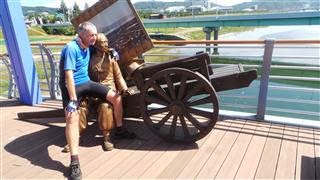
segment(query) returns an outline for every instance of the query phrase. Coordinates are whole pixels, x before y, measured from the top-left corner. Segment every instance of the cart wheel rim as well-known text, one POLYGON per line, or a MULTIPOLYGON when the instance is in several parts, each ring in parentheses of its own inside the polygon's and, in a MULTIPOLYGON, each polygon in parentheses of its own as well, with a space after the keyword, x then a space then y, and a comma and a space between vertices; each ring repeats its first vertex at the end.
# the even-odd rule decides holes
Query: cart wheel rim
POLYGON ((202 138, 210 132, 214 126, 218 118, 218 114, 219 108, 217 96, 214 89, 208 80, 200 74, 186 69, 178 68, 169 68, 156 73, 149 79, 145 83, 141 91, 140 106, 141 114, 146 125, 157 135, 169 141, 180 142, 193 142, 202 138))

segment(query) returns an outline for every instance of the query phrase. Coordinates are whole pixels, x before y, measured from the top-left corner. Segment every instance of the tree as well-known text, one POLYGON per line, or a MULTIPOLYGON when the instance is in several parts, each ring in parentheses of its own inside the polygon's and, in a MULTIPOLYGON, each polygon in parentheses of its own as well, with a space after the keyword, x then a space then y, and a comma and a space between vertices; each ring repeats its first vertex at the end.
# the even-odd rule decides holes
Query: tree
POLYGON ((59 21, 61 23, 63 21, 64 17, 65 16, 61 13, 56 13, 55 16, 55 21, 59 21))
POLYGON ((72 9, 72 17, 75 17, 79 15, 80 13, 81 12, 79 7, 76 2, 75 2, 72 9))
POLYGON ((63 0, 61 0, 60 7, 57 11, 59 13, 63 14, 64 16, 64 21, 67 21, 68 19, 68 9, 66 5, 63 0))
POLYGON ((56 16, 51 14, 49 15, 48 15, 47 19, 49 22, 50 23, 55 23, 56 21, 56 16))
POLYGON ((86 2, 85 1, 84 9, 88 9, 89 7, 88 3, 86 2))

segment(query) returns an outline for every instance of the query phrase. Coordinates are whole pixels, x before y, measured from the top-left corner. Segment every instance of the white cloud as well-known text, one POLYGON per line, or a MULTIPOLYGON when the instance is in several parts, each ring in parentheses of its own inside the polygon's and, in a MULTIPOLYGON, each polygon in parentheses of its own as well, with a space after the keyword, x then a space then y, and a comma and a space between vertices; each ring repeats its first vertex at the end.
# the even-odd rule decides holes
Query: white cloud
MULTIPOLYGON (((61 3, 61 0, 21 0, 21 4, 24 6, 41 6, 50 7, 59 8, 61 3)), ((68 8, 71 8, 74 4, 75 2, 79 5, 80 9, 83 9, 86 2, 90 6, 100 0, 64 0, 65 3, 68 8)), ((248 2, 252 0, 208 0, 210 1, 217 4, 221 5, 228 6, 244 2, 248 2)), ((164 1, 168 2, 177 1, 185 1, 183 0, 157 0, 160 1, 164 1)), ((150 0, 131 0, 132 4, 133 3, 141 1, 152 1, 150 0)))
MULTIPOLYGON (((59 8, 61 3, 61 0, 32 0, 34 1, 28 0, 21 0, 21 5, 24 6, 43 6, 48 7, 59 8)), ((76 3, 79 5, 80 9, 83 9, 86 2, 87 2, 89 6, 93 5, 94 3, 98 1, 99 0, 64 0, 64 2, 68 8, 72 8, 75 2, 76 3)))

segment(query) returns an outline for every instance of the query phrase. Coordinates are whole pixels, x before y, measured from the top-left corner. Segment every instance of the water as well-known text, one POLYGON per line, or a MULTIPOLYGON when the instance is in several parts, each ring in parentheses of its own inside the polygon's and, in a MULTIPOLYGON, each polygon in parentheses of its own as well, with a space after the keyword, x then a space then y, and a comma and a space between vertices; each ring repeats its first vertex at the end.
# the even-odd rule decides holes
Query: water
MULTIPOLYGON (((319 105, 320 95, 319 91, 308 92, 292 90, 282 90, 269 88, 268 92, 268 96, 266 114, 273 115, 296 118, 306 119, 320 121, 319 117, 320 105, 319 105), (283 102, 279 99, 285 100, 283 102), (294 102, 300 102, 298 103, 292 103, 294 102)), ((219 39, 228 40, 251 40, 258 39, 262 40, 269 39, 297 40, 301 39, 306 40, 320 40, 320 26, 316 26, 275 26, 259 28, 249 31, 237 33, 232 33, 220 36, 219 39)), ((319 48, 297 48, 293 49, 287 48, 275 48, 273 54, 275 56, 312 56, 317 58, 312 59, 300 58, 273 58, 272 61, 302 64, 307 64, 319 66, 320 65, 319 60, 320 55, 319 48)), ((244 49, 219 49, 220 55, 234 55, 235 53, 240 56, 243 55, 263 55, 263 50, 246 48, 244 49)), ((249 95, 258 97, 258 93, 259 81, 256 81, 248 88, 233 90, 227 94, 249 95)), ((239 107, 249 105, 257 106, 257 102, 247 100, 243 101, 236 98, 225 98, 221 98, 222 103, 239 105, 239 107)), ((287 87, 291 85, 286 84, 270 82, 268 86, 282 86, 287 87)), ((310 47, 319 47, 319 45, 314 44, 312 45, 307 45, 310 47)), ((248 112, 255 112, 256 109, 249 109, 248 112)), ((306 46, 303 44, 298 46, 306 46)), ((227 106, 225 109, 229 109, 227 106)))
MULTIPOLYGON (((315 25, 313 26, 273 26, 261 28, 257 28, 253 30, 243 32, 231 33, 219 36, 220 40, 263 40, 269 39, 282 40, 320 40, 320 25, 315 25)), ((315 44, 307 45, 302 44, 297 46, 312 47, 314 48, 293 49, 291 48, 275 48, 273 54, 275 56, 294 56, 299 57, 303 56, 316 57, 312 59, 300 58, 273 58, 273 61, 291 63, 304 64, 315 65, 320 66, 320 59, 319 44, 315 44)), ((230 49, 220 49, 219 51, 220 55, 234 55, 235 53, 240 56, 251 55, 259 55, 263 54, 263 50, 254 51, 249 48, 239 49, 234 48, 230 49)))
MULTIPOLYGON (((279 26, 261 27, 251 30, 243 32, 238 32, 225 34, 219 36, 219 40, 264 40, 268 39, 283 40, 320 40, 320 25, 315 25, 311 26, 279 26)), ((274 62, 279 62, 314 65, 320 66, 320 59, 319 44, 300 44, 299 47, 312 47, 310 48, 276 48, 282 46, 288 46, 286 45, 275 45, 273 53, 274 58, 271 60, 274 62), (277 58, 277 56, 285 56, 296 57, 294 58, 277 58), (302 56, 314 57, 312 58, 296 58, 302 56)), ((249 48, 219 48, 219 55, 224 56, 263 56, 264 48, 249 48)), ((190 54, 190 48, 186 48, 184 49, 172 49, 168 51, 171 53, 175 53, 190 54)), ((195 48, 194 50, 195 52, 204 50, 204 48, 195 48)), ((260 58, 256 58, 252 58, 253 59, 258 60, 263 60, 260 58)), ((244 46, 242 45, 231 45, 234 46, 244 46)), ((245 45, 248 46, 257 46, 255 45, 245 45)))
MULTIPOLYGON (((319 106, 320 96, 319 89, 314 91, 306 92, 308 91, 290 90, 284 90, 269 88, 267 100, 266 115, 272 115, 293 118, 320 121, 320 104, 319 106)), ((259 28, 244 32, 231 33, 219 36, 219 40, 250 40, 281 39, 285 40, 290 39, 295 40, 299 39, 308 40, 320 40, 320 26, 316 26, 275 26, 259 28)), ((255 80, 248 88, 219 92, 220 106, 222 110, 230 110, 244 112, 256 113, 258 101, 260 82, 259 80, 255 80), (250 98, 242 98, 244 97, 252 97, 250 98)), ((319 66, 320 53, 318 48, 290 48, 277 48, 275 47, 273 55, 276 56, 311 56, 315 57, 314 59, 298 58, 273 58, 272 61, 291 63, 304 64, 319 66)), ((219 55, 248 56, 254 55, 259 56, 263 55, 263 48, 259 49, 254 48, 219 48, 219 55)), ((302 87, 280 83, 270 82, 268 86, 289 87, 287 86, 300 88, 302 87)), ((310 47, 319 47, 319 45, 314 44, 312 45, 307 45, 310 47)), ((184 49, 178 53, 190 51, 190 49, 184 49)), ((298 46, 306 46, 303 44, 298 46)))
MULTIPOLYGON (((291 90, 270 88, 268 90, 268 95, 266 107, 266 115, 280 116, 285 117, 302 119, 320 121, 320 106, 318 102, 320 101, 320 95, 319 91, 311 91, 307 92, 299 90, 291 90)), ((260 81, 256 80, 247 88, 237 89, 234 90, 224 91, 218 93, 220 104, 221 109, 225 110, 229 110, 242 112, 257 113, 257 108, 259 91, 260 81)), ((281 83, 269 82, 269 87, 300 87, 281 83)))
POLYGON ((320 39, 320 25, 307 26, 303 25, 304 26, 273 26, 256 28, 252 30, 243 32, 231 33, 226 34, 220 36, 220 39, 231 40, 254 40, 258 39, 262 40, 269 39, 286 39, 288 40, 293 39, 297 40, 298 39, 320 39))

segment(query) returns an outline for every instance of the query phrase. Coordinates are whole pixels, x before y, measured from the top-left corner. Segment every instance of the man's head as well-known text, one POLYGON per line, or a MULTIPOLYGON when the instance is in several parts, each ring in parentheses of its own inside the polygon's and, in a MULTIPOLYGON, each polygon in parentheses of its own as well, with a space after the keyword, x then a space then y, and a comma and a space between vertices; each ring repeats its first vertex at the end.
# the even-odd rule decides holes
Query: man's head
POLYGON ((98 33, 97 36, 95 46, 94 44, 95 49, 100 50, 98 51, 109 52, 108 44, 108 40, 106 36, 102 33, 98 33))
POLYGON ((89 47, 90 45, 94 45, 96 41, 97 31, 96 26, 90 22, 88 21, 79 24, 77 32, 84 46, 89 47))

